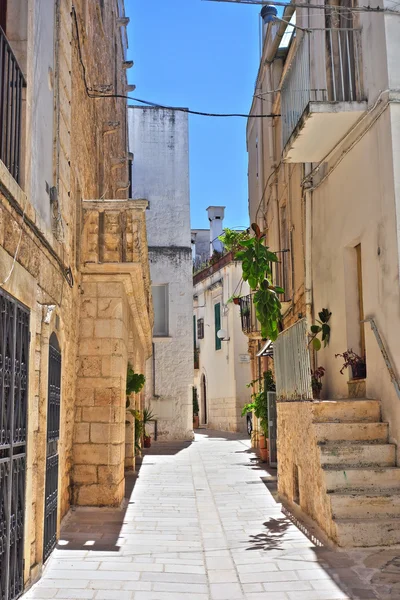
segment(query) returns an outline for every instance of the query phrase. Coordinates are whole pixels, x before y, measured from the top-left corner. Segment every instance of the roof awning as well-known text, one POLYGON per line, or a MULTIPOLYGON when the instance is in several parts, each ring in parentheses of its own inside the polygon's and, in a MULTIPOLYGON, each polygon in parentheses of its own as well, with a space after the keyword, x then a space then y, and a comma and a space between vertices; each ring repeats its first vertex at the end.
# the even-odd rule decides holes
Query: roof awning
POLYGON ((259 352, 258 352, 256 356, 259 357, 264 356, 273 357, 273 344, 271 340, 268 340, 259 352))

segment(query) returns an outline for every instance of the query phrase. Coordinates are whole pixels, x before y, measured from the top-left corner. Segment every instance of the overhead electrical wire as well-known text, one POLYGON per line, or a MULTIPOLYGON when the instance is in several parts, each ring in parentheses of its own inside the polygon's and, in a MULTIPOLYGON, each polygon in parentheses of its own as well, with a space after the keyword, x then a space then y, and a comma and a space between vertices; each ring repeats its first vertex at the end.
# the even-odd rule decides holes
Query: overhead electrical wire
POLYGON ((285 2, 277 0, 203 0, 201 1, 216 2, 223 2, 237 4, 260 5, 269 5, 283 7, 305 8, 309 8, 321 10, 331 10, 349 12, 366 12, 364 13, 393 14, 400 15, 400 11, 397 11, 390 8, 384 8, 367 6, 353 7, 348 7, 333 5, 328 5, 322 4, 322 5, 306 2, 285 2))
POLYGON ((181 107, 177 107, 156 103, 149 101, 122 94, 109 94, 97 92, 90 87, 88 83, 87 72, 86 66, 83 59, 77 14, 74 5, 72 5, 72 16, 73 14, 77 38, 77 42, 79 61, 82 68, 86 93, 88 97, 93 99, 104 98, 119 98, 133 101, 145 105, 177 112, 182 112, 193 115, 220 118, 234 117, 245 118, 273 118, 281 116, 280 114, 269 114, 253 115, 241 113, 215 113, 191 110, 192 109, 181 107))

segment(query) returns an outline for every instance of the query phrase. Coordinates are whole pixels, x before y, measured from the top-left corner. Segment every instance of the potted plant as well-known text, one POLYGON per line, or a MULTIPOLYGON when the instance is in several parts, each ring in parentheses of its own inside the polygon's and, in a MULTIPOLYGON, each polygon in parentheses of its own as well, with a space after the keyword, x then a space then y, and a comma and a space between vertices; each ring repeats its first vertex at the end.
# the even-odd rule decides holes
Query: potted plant
POLYGON ((268 391, 275 391, 275 385, 272 372, 270 370, 264 373, 263 383, 259 380, 252 381, 248 386, 254 388, 255 384, 258 383, 262 386, 259 391, 252 394, 252 402, 244 406, 242 410, 242 416, 246 415, 249 412, 253 411, 257 419, 259 419, 261 432, 259 438, 259 447, 261 460, 267 461, 269 456, 269 443, 268 436, 269 432, 268 427, 268 404, 267 395, 268 391))
POLYGON ((151 438, 146 429, 146 425, 155 420, 155 415, 150 409, 146 408, 143 411, 142 419, 143 435, 144 448, 150 448, 151 446, 151 438))
MULTIPOLYGON (((146 380, 144 374, 135 373, 130 363, 128 363, 127 370, 126 393, 126 410, 134 417, 135 427, 134 433, 135 437, 135 453, 139 454, 141 450, 141 440, 143 432, 143 427, 141 419, 140 411, 131 407, 131 402, 130 395, 134 393, 137 394, 143 389, 146 380)), ((130 421, 126 421, 127 426, 131 425, 130 421)))
POLYGON ((311 377, 313 396, 314 399, 320 399, 320 397, 322 386, 322 382, 321 380, 325 373, 325 368, 321 367, 317 367, 313 372, 311 369, 311 377))
POLYGON ((197 392, 197 388, 193 386, 193 429, 198 429, 199 427, 199 408, 197 392))
POLYGON ((351 349, 346 351, 341 354, 336 354, 335 357, 339 357, 343 358, 344 362, 340 371, 341 374, 344 374, 344 370, 349 367, 351 367, 352 379, 366 379, 366 363, 365 358, 360 356, 351 349))

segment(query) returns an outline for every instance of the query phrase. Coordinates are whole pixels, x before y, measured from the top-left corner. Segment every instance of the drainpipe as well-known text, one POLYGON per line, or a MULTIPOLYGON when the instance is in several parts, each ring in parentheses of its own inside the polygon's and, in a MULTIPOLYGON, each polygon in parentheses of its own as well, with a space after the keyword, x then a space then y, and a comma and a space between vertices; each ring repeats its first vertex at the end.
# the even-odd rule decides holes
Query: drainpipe
MULTIPOLYGON (((312 190, 311 192, 312 182, 307 182, 304 187, 305 195, 305 293, 306 315, 308 328, 310 328, 313 322, 312 305, 313 298, 312 297, 312 190)), ((306 176, 310 174, 312 167, 311 163, 306 163, 304 167, 305 174, 306 176)))
MULTIPOLYGON (((265 222, 264 203, 265 197, 263 197, 264 193, 265 178, 264 171, 265 173, 264 154, 264 128, 263 123, 264 119, 259 119, 260 130, 259 143, 259 163, 258 167, 259 173, 259 190, 261 206, 261 216, 256 219, 261 230, 263 231, 265 227, 265 222)), ((263 114, 262 100, 258 98, 258 102, 260 110, 260 114, 263 114)))

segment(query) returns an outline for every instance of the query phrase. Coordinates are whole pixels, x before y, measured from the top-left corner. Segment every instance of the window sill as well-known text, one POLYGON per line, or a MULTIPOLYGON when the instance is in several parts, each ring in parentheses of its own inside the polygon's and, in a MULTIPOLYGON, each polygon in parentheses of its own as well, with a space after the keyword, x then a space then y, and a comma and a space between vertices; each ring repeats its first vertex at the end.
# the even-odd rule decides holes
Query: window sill
POLYGON ((153 336, 153 342, 162 341, 167 341, 172 339, 172 336, 153 336))

